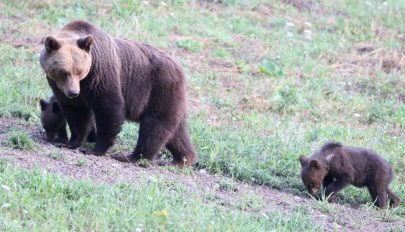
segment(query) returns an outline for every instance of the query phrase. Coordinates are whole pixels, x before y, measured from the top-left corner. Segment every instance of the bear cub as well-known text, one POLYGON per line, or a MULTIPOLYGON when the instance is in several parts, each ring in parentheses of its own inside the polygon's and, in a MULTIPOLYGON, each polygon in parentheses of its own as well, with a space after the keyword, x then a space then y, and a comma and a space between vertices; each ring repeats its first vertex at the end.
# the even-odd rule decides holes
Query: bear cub
MULTIPOLYGON (((60 108, 59 104, 54 96, 51 96, 48 101, 41 99, 39 100, 41 111, 41 116, 40 114, 41 123, 45 131, 47 141, 51 142, 68 143, 68 137, 66 129, 67 121, 60 108)), ((96 135, 95 130, 94 119, 93 121, 93 126, 87 137, 87 142, 95 142, 96 135)))
POLYGON ((43 128, 45 129, 47 141, 55 141, 63 143, 67 143, 68 139, 66 128, 67 122, 61 111, 58 103, 55 97, 53 96, 47 101, 43 99, 40 99, 41 115, 40 117, 43 128))
POLYGON ((400 205, 400 199, 389 189, 389 185, 393 178, 393 173, 391 165, 373 151, 367 149, 354 147, 347 147, 337 142, 329 142, 324 145, 310 157, 300 155, 299 160, 301 164, 301 179, 311 195, 316 195, 322 187, 325 188, 325 195, 332 197, 338 192, 351 184, 357 187, 367 187, 370 194, 375 205, 381 208, 386 208, 390 199, 390 207, 396 207, 400 205))

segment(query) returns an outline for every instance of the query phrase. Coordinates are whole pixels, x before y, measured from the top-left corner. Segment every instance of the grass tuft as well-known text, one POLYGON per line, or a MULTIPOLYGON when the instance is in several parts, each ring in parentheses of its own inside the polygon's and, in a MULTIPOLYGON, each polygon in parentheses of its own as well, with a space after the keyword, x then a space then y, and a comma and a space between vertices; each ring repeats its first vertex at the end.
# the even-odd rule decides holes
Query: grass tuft
POLYGON ((15 149, 28 150, 33 150, 36 146, 36 145, 32 138, 26 133, 22 131, 16 130, 9 132, 9 135, 8 144, 11 148, 15 149))

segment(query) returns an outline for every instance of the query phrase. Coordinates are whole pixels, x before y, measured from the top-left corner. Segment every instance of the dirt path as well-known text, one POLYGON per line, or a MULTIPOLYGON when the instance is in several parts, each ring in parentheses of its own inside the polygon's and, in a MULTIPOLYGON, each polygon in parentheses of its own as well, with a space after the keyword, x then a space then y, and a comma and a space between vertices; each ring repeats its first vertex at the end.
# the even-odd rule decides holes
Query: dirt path
POLYGON ((308 198, 304 198, 261 186, 250 185, 245 183, 237 182, 227 177, 208 174, 203 170, 192 170, 188 172, 184 172, 157 167, 143 168, 135 165, 118 162, 108 157, 99 157, 88 155, 84 155, 77 151, 56 147, 43 141, 36 127, 27 125, 18 120, 0 118, 0 158, 5 158, 16 166, 29 169, 38 168, 75 179, 88 179, 98 182, 114 183, 119 182, 127 182, 138 184, 139 176, 146 176, 163 175, 170 180, 176 181, 181 180, 182 185, 189 190, 204 196, 208 193, 214 196, 213 201, 225 207, 240 209, 236 203, 245 202, 243 209, 260 212, 273 211, 293 212, 299 207, 305 207, 309 212, 314 223, 318 224, 325 231, 388 231, 394 227, 405 229, 405 220, 390 222, 381 221, 381 211, 364 208, 355 208, 339 205, 328 205, 324 207, 320 204, 308 198), (38 148, 34 151, 22 151, 8 148, 4 142, 7 138, 7 132, 12 127, 21 127, 35 139, 38 148), (250 206, 248 200, 249 196, 254 196, 262 203, 257 206, 250 206))

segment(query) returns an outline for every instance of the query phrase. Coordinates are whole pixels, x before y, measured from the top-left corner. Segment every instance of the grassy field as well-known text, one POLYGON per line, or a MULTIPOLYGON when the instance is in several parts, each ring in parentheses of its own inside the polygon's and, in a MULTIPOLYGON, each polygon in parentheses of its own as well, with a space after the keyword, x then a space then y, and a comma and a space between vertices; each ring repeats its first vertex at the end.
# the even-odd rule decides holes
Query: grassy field
MULTIPOLYGON (((177 57, 184 67, 188 77, 189 117, 190 131, 199 156, 196 170, 202 169, 256 185, 264 185, 297 195, 306 195, 300 179, 298 155, 310 153, 328 140, 337 140, 347 145, 367 147, 375 150, 393 165, 396 176, 391 186, 403 201, 400 207, 392 213, 400 217, 405 217, 405 62, 404 56, 405 34, 405 2, 401 0, 371 1, 294 1, 256 0, 187 1, 183 0, 153 1, 73 1, 69 0, 25 1, 4 1, 0 1, 0 120, 17 117, 26 124, 40 128, 38 98, 48 98, 51 92, 38 63, 41 38, 54 32, 73 19, 85 19, 101 27, 113 35, 146 42, 160 48, 177 57)), ((140 186, 99 184, 83 181, 70 181, 56 175, 15 168, 6 163, 1 166, 0 179, 4 191, 11 187, 13 194, 0 194, 0 229, 17 231, 29 228, 36 230, 134 230, 176 231, 194 227, 202 231, 268 231, 274 227, 279 231, 305 231, 313 229, 307 211, 300 209, 294 214, 285 215, 282 211, 270 212, 269 217, 263 217, 260 213, 228 210, 212 203, 208 204, 199 196, 186 197, 177 183, 169 183, 161 176, 151 183, 145 180, 140 186), (138 197, 146 194, 156 200, 138 197)), ((3 131, 0 127, 0 133, 6 134, 9 139, 0 143, 15 149, 35 149, 36 144, 25 132, 17 129, 3 131)), ((135 144, 137 133, 137 124, 126 124, 112 152, 130 152, 135 144)), ((368 191, 349 187, 339 195, 339 203, 349 205, 370 202, 368 191)))
POLYGON ((144 176, 140 178, 140 183, 136 187, 128 184, 106 185, 96 185, 88 181, 72 182, 41 171, 28 171, 16 170, 2 163, 0 172, 1 190, 3 192, 0 196, 1 208, 0 229, 4 231, 21 231, 29 229, 29 231, 148 231, 189 231, 190 227, 195 231, 268 231, 274 228, 287 231, 294 230, 314 230, 304 208, 298 209, 295 213, 287 215, 282 212, 266 212, 265 216, 255 213, 241 211, 230 211, 222 209, 212 203, 206 203, 206 199, 196 195, 191 195, 180 185, 161 176, 152 178, 144 176))

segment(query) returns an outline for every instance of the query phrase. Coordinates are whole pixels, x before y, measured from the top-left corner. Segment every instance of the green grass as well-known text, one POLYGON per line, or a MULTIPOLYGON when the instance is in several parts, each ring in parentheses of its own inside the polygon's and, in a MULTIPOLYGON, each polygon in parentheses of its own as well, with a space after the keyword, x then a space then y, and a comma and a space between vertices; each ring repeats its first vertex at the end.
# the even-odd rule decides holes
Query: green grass
POLYGON ((45 155, 46 155, 55 160, 64 160, 65 156, 63 151, 59 150, 50 150, 45 153, 45 155))
MULTIPOLYGON (((31 42, 30 38, 38 39, 54 32, 71 20, 79 18, 91 21, 113 35, 146 42, 176 55, 187 73, 190 100, 189 125, 191 134, 199 156, 197 168, 229 176, 237 180, 266 185, 297 194, 305 195, 305 189, 300 181, 298 157, 302 154, 309 154, 328 140, 336 140, 348 145, 366 147, 375 150, 393 165, 395 176, 391 186, 401 199, 405 199, 405 142, 405 103, 398 99, 405 94, 404 68, 386 73, 379 63, 384 58, 383 51, 390 55, 401 52, 403 44, 398 38, 405 33, 405 2, 400 0, 376 1, 320 1, 321 9, 311 11, 300 11, 290 5, 280 4, 280 1, 246 0, 214 1, 167 1, 163 3, 158 1, 67 1, 56 0, 48 2, 2 2, 4 19, 0 25, 0 74, 0 116, 18 118, 39 125, 38 98, 48 98, 51 92, 38 63, 38 52, 41 46, 31 42), (372 55, 359 55, 355 48, 361 43, 370 43, 376 49, 372 55), (13 47, 20 40, 29 42, 27 46, 13 47), (361 63, 370 58, 375 62, 372 66, 361 63)), ((130 152, 135 147, 138 125, 126 123, 118 138, 114 151, 130 152)), ((367 190, 350 187, 339 195, 340 202, 350 204, 367 203, 371 200, 367 190)), ((405 217, 405 200, 395 214, 405 217)), ((224 188, 233 188, 225 183, 221 183, 224 188)))
POLYGON ((14 149, 29 150, 33 150, 36 146, 36 145, 33 139, 26 133, 22 131, 18 130, 14 130, 9 132, 8 145, 10 147, 14 149))
POLYGON ((200 42, 187 39, 188 40, 181 40, 177 41, 177 46, 181 48, 183 48, 192 52, 197 52, 201 50, 202 48, 202 44, 200 42))
MULTIPOLYGON (((89 181, 77 181, 67 180, 41 170, 27 171, 14 169, 2 160, 0 167, 0 204, 0 231, 85 231, 89 230, 104 231, 133 231, 138 228, 144 231, 190 231, 190 227, 195 231, 268 231, 274 228, 283 231, 317 231, 310 222, 307 211, 303 209, 296 211, 289 215, 276 211, 269 211, 262 214, 258 214, 241 211, 234 211, 215 204, 205 202, 203 197, 197 194, 188 192, 182 185, 168 180, 163 176, 141 176, 138 186, 121 183, 112 185, 102 184, 95 184, 89 181)), ((247 207, 247 204, 259 204, 254 195, 239 207, 247 207)))
POLYGON ((76 162, 76 166, 81 167, 85 167, 87 163, 86 160, 80 159, 79 158, 76 162))

